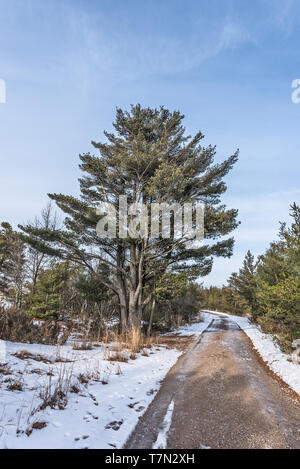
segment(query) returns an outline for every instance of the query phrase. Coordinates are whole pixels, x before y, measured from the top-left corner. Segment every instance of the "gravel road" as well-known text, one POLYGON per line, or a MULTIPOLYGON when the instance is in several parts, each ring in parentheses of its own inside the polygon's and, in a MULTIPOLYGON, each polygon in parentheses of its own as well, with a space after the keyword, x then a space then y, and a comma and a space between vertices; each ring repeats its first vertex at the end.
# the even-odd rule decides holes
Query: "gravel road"
POLYGON ((208 328, 171 370, 164 381, 159 392, 147 410, 127 442, 125 448, 167 448, 171 449, 248 448, 300 448, 300 403, 266 371, 253 352, 245 335, 231 319, 219 317, 213 320, 208 328))

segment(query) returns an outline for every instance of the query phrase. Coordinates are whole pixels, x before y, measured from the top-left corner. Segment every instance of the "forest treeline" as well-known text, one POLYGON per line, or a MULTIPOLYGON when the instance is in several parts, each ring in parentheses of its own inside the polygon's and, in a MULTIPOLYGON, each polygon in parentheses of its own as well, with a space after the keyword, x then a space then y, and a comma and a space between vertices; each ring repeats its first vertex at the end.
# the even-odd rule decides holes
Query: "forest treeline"
POLYGON ((300 207, 294 203, 290 208, 291 224, 280 223, 278 240, 271 243, 266 252, 255 259, 249 250, 238 273, 232 274, 228 280, 227 285, 221 288, 214 287, 204 290, 205 302, 208 308, 240 314, 248 313, 254 321, 260 324, 265 332, 274 334, 277 338, 283 349, 289 350, 293 341, 300 338, 300 207))

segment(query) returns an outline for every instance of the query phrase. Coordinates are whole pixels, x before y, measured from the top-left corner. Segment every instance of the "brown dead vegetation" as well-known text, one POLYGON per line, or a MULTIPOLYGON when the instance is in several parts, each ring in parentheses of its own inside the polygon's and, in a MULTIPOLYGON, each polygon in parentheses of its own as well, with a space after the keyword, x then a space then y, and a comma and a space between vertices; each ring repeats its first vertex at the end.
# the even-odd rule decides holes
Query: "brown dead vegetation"
POLYGON ((62 357, 58 354, 55 358, 51 359, 47 357, 40 354, 35 354, 28 351, 24 349, 12 354, 16 357, 22 360, 26 360, 31 359, 35 361, 42 362, 46 364, 63 363, 68 363, 72 362, 72 360, 65 358, 62 357))
POLYGON ((75 343, 74 343, 72 347, 73 350, 82 351, 88 350, 92 350, 93 348, 93 347, 92 343, 84 341, 81 342, 75 343))
POLYGON ((32 429, 42 429, 46 427, 47 425, 47 423, 43 421, 37 421, 32 424, 32 429))
POLYGON ((195 336, 183 336, 175 334, 173 335, 167 336, 163 336, 159 337, 157 342, 159 345, 163 345, 167 346, 168 349, 176 348, 181 351, 186 351, 195 340, 195 336))

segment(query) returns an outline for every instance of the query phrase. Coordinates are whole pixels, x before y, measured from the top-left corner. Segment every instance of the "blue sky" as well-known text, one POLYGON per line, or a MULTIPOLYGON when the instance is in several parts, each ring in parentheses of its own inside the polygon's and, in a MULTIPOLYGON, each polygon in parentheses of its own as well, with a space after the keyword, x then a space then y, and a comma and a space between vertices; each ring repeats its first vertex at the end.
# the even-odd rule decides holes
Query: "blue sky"
POLYGON ((7 220, 15 226, 34 217, 47 202, 46 192, 78 193, 78 154, 92 149, 90 141, 102 139, 102 130, 111 128, 116 106, 125 107, 138 102, 145 106, 158 106, 162 104, 171 109, 178 109, 186 115, 186 126, 189 133, 201 129, 206 136, 205 143, 217 144, 217 157, 220 161, 240 147, 240 160, 228 178, 228 191, 224 199, 229 207, 239 208, 240 227, 235 233, 236 242, 234 256, 229 260, 218 259, 205 283, 222 285, 233 270, 239 267, 248 248, 259 255, 276 236, 279 220, 287 220, 290 202, 300 202, 299 162, 300 144, 300 106, 291 102, 291 82, 300 76, 300 2, 296 0, 172 0, 88 0, 0 0, 0 78, 5 80, 7 88, 7 103, 0 105, 0 220, 7 220))

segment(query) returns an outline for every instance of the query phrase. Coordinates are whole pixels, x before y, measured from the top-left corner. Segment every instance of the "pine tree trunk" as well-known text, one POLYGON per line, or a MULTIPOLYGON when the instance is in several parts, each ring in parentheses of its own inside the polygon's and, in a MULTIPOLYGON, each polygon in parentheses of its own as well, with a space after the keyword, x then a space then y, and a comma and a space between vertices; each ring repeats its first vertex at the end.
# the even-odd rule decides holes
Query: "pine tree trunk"
POLYGON ((119 298, 120 314, 120 324, 121 332, 126 330, 128 326, 128 310, 126 296, 123 290, 120 290, 118 294, 119 298))
POLYGON ((125 331, 128 326, 128 304, 126 292, 126 288, 125 281, 121 273, 121 268, 123 265, 123 257, 124 253, 121 246, 119 245, 117 255, 117 265, 120 270, 117 272, 116 279, 120 310, 120 326, 121 332, 125 331))
POLYGON ((141 324, 141 320, 138 302, 134 300, 134 293, 136 292, 130 292, 129 311, 129 327, 136 329, 140 329, 141 324))
POLYGON ((142 299, 143 283, 143 271, 144 255, 139 250, 136 245, 132 244, 130 250, 130 275, 131 277, 129 297, 129 327, 136 329, 141 329, 141 324, 143 309, 142 299))

